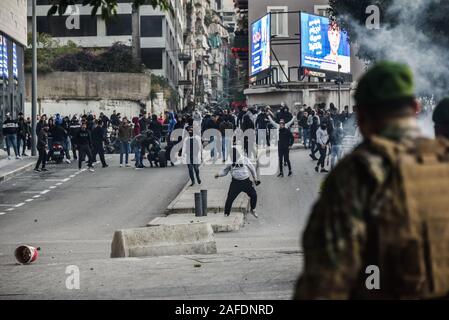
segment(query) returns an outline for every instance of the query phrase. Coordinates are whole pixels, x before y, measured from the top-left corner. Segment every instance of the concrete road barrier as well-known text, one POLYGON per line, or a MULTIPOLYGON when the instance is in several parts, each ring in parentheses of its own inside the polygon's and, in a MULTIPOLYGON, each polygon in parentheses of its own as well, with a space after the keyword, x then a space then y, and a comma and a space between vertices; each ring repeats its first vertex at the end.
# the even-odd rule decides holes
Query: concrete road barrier
POLYGON ((147 226, 164 225, 191 224, 200 222, 212 224, 211 225, 213 229, 214 233, 223 232, 228 232, 239 231, 243 227, 244 223, 244 214, 240 212, 234 212, 228 217, 226 217, 222 214, 209 214, 208 216, 198 217, 192 214, 172 214, 165 217, 159 217, 155 218, 147 224, 147 226))
POLYGON ((207 254, 212 254, 217 253, 216 244, 212 227, 210 223, 194 223, 190 224, 162 225, 132 229, 119 230, 114 233, 111 249, 111 258, 128 257, 161 256, 176 255, 207 254))

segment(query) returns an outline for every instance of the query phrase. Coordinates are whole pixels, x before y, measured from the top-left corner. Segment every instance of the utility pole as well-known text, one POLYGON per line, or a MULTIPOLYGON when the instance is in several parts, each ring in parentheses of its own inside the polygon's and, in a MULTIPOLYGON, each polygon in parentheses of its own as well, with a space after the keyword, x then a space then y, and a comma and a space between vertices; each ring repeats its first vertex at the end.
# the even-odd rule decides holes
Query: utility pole
POLYGON ((32 145, 31 152, 32 156, 36 156, 36 131, 37 109, 37 47, 36 32, 37 34, 36 25, 36 0, 32 0, 32 108, 31 112, 32 126, 32 130, 31 134, 32 140, 32 145))
POLYGON ((342 79, 340 75, 340 71, 342 67, 339 63, 338 66, 338 81, 337 79, 338 87, 338 111, 340 114, 341 110, 341 89, 342 79))
POLYGON ((136 7, 133 3, 132 8, 132 53, 135 59, 137 59, 140 64, 141 60, 141 56, 140 35, 140 7, 136 7))

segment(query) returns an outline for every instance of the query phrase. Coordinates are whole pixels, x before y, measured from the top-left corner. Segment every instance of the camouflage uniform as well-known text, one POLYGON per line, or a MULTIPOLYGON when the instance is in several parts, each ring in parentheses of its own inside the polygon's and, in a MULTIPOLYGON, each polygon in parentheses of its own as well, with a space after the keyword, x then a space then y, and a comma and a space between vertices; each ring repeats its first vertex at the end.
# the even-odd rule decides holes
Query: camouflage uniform
MULTIPOLYGON (((377 140, 393 146, 406 145, 414 145, 421 134, 416 122, 407 118, 398 118, 387 125, 382 132, 367 139, 337 165, 325 181, 320 198, 314 207, 303 236, 304 264, 303 273, 298 282, 294 296, 295 299, 316 299, 419 298, 418 292, 422 287, 410 289, 410 295, 404 294, 408 289, 403 282, 399 283, 394 278, 401 270, 394 270, 385 277, 380 277, 383 291, 367 290, 365 282, 369 274, 365 273, 367 265, 377 265, 379 256, 374 248, 379 239, 373 236, 372 229, 373 219, 381 214, 386 218, 390 236, 388 240, 394 243, 395 229, 400 224, 394 214, 403 210, 404 206, 395 186, 390 179, 397 174, 392 162, 388 161, 379 147, 377 140), (395 286, 404 286, 395 293, 395 286), (388 221, 390 213, 394 216, 388 221)), ((404 81, 404 73, 410 75, 409 68, 396 64, 381 64, 371 69, 360 83, 356 97, 358 103, 367 96, 379 103, 400 97, 412 96, 413 81, 404 81), (385 71, 383 83, 387 83, 387 87, 381 88, 387 99, 383 99, 375 88, 380 86, 378 75, 385 71), (360 97, 360 92, 364 93, 365 97, 360 97)), ((407 262, 399 249, 396 255, 381 258, 390 268, 403 267, 407 268, 407 262)), ((411 269, 416 260, 410 259, 411 269)), ((412 247, 411 254, 416 259, 416 255, 412 247)))

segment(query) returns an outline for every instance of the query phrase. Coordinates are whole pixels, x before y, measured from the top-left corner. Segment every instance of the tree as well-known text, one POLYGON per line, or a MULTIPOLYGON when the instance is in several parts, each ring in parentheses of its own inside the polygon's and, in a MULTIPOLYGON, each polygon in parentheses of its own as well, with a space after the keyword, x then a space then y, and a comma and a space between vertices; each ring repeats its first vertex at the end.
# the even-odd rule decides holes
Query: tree
MULTIPOLYGON (((113 16, 117 15, 117 4, 118 0, 83 0, 82 3, 83 6, 92 6, 91 15, 95 16, 100 9, 101 15, 103 19, 108 19, 113 16)), ((154 8, 159 7, 163 11, 169 11, 174 15, 174 10, 169 0, 133 0, 133 7, 136 8, 140 7, 142 5, 152 5, 154 8)), ((48 11, 48 15, 51 16, 57 13, 62 16, 67 10, 68 6, 77 4, 78 0, 51 0, 52 5, 48 11)))

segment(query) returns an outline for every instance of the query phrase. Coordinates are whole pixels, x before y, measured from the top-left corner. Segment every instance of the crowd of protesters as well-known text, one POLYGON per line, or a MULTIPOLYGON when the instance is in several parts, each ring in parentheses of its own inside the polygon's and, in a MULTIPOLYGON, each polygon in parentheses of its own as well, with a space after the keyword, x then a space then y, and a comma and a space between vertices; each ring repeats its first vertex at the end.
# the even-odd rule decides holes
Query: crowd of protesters
MULTIPOLYGON (((201 134, 212 129, 220 133, 219 138, 213 134, 205 141, 201 139, 201 144, 209 144, 211 158, 216 159, 221 158, 224 163, 229 157, 232 146, 226 131, 239 129, 243 134, 243 148, 245 155, 251 159, 255 158, 255 147, 271 147, 274 132, 277 139, 279 166, 278 178, 284 176, 283 166, 287 166, 289 177, 293 173, 289 155, 289 151, 295 141, 292 128, 296 120, 299 138, 306 149, 310 149, 310 157, 317 162, 315 170, 324 173, 328 172, 327 167, 333 168, 342 156, 342 142, 345 135, 354 134, 353 114, 349 112, 348 106, 340 114, 332 103, 328 109, 325 104, 318 104, 313 107, 302 106, 296 115, 291 113, 288 106, 282 103, 280 109, 274 113, 270 106, 246 107, 236 111, 228 109, 202 113, 198 112, 179 114, 168 112, 160 115, 142 112, 130 120, 115 111, 108 116, 101 112, 98 116, 90 114, 69 116, 54 115, 49 117, 45 114, 38 116, 36 129, 39 158, 35 171, 46 171, 46 164, 53 156, 53 146, 56 142, 62 146, 65 162, 70 163, 72 159, 77 160, 79 170, 85 160, 89 170, 94 171, 93 166, 98 156, 103 168, 108 167, 105 157, 105 152, 120 152, 120 167, 129 167, 132 160, 136 168, 145 168, 145 155, 150 153, 150 143, 159 143, 166 141, 168 150, 178 143, 183 146, 184 140, 195 127, 201 134), (184 133, 172 142, 170 138, 171 133, 179 129, 184 133), (254 130, 254 143, 248 130, 254 130), (130 153, 135 157, 130 160, 130 153)), ((20 113, 15 120, 8 113, 2 127, 6 150, 11 160, 11 148, 17 159, 27 155, 26 150, 31 148, 31 120, 20 113)), ((198 166, 193 164, 188 168, 192 183, 200 183, 198 166)), ((178 155, 185 156, 181 148, 178 155)))

